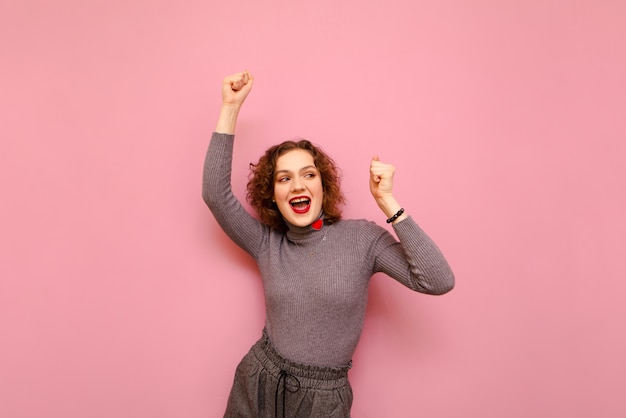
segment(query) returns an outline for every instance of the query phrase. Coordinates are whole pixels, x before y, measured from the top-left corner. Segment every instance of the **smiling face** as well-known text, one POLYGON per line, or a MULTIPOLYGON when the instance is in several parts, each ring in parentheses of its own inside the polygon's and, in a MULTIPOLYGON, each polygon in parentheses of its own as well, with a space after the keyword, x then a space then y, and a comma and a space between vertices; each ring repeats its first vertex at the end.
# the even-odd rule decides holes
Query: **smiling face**
POLYGON ((308 151, 300 149, 294 149, 278 157, 276 161, 274 177, 274 200, 285 221, 297 226, 307 226, 313 223, 319 216, 322 210, 323 196, 322 180, 319 172, 314 163, 314 158, 308 151))

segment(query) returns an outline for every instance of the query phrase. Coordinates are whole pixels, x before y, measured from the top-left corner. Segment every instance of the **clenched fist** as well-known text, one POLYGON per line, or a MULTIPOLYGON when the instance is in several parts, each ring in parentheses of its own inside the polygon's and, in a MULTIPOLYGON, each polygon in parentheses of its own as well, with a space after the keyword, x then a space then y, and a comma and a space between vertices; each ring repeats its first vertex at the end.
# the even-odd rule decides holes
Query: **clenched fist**
POLYGON ((230 75, 224 78, 222 86, 222 100, 224 104, 229 104, 240 105, 244 102, 252 87, 254 79, 248 71, 243 72, 230 75))
POLYGON ((378 155, 375 155, 372 159, 370 165, 370 191, 375 199, 381 199, 392 196, 393 182, 393 177, 395 172, 395 168, 393 165, 384 163, 380 161, 378 155))

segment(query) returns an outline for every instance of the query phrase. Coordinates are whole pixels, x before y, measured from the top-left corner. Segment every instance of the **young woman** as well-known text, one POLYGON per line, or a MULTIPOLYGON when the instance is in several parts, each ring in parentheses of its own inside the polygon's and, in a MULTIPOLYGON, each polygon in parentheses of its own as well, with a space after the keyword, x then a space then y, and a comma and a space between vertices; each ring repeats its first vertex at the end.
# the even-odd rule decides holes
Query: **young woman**
POLYGON ((367 220, 341 220, 342 197, 336 165, 323 151, 306 140, 285 142, 269 148, 252 169, 247 196, 260 221, 247 212, 231 191, 231 167, 235 126, 240 109, 253 85, 253 78, 248 71, 225 77, 222 87, 222 108, 205 159, 203 178, 203 197, 218 222, 228 236, 256 260, 264 286, 266 321, 262 336, 238 365, 224 417, 349 417, 353 397, 347 374, 363 327, 369 280, 374 273, 383 272, 414 291, 436 295, 450 291, 454 285, 454 276, 446 260, 433 242, 404 210, 393 195, 393 179, 395 168, 374 158, 370 165, 370 189, 376 203, 393 228, 398 240, 384 228, 367 220))

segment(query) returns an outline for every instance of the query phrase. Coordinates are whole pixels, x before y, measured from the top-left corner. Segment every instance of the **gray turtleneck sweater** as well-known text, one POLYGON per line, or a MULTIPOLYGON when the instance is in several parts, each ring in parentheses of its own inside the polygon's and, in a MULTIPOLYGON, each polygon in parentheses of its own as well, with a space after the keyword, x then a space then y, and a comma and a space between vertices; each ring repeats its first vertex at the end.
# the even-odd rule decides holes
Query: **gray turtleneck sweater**
POLYGON ((450 291, 454 285, 454 276, 447 262, 435 244, 409 216, 393 226, 399 242, 384 228, 366 220, 343 220, 316 230, 311 227, 298 227, 291 225, 286 233, 268 227, 249 214, 233 194, 231 187, 231 170, 234 135, 213 133, 204 164, 203 181, 203 197, 219 224, 230 238, 256 260, 263 281, 266 310, 266 328, 270 339, 278 352, 286 358, 299 363, 323 366, 342 366, 350 362, 361 334, 366 310, 368 284, 373 273, 382 272, 409 288, 418 292, 437 295, 450 291))

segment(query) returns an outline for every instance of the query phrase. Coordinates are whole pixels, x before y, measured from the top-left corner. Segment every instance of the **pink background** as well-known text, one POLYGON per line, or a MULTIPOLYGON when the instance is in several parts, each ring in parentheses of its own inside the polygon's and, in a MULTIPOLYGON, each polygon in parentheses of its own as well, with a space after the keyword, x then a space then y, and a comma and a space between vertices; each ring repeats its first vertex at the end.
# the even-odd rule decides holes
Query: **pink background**
POLYGON ((354 417, 427 417, 432 418, 623 417, 625 377, 626 211, 626 3, 622 1, 460 1, 205 1, 141 0, 129 1, 4 1, 0 7, 0 184, 2 193, 0 224, 0 417, 221 417, 236 364, 259 335, 264 320, 261 287, 253 261, 225 237, 202 202, 200 192, 202 161, 220 104, 220 83, 224 75, 248 68, 256 77, 255 87, 240 117, 233 183, 238 195, 243 198, 248 166, 268 145, 296 136, 306 136, 326 149, 343 168, 348 217, 365 217, 385 224, 368 191, 368 162, 374 152, 397 166, 396 196, 442 248, 457 275, 457 289, 444 297, 414 294, 383 275, 373 278, 366 325, 351 374, 355 394, 354 417))

